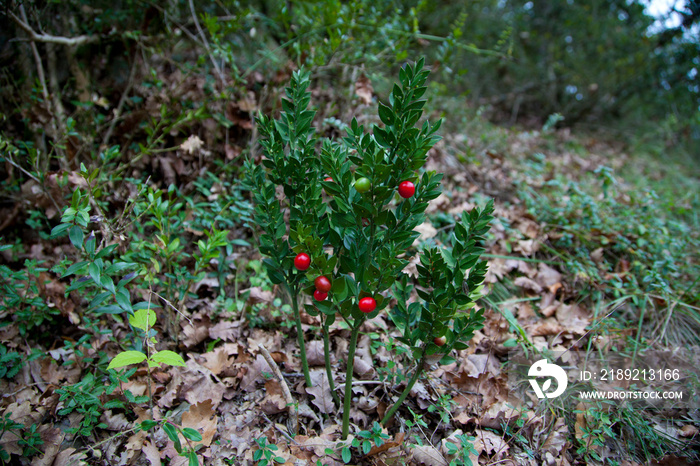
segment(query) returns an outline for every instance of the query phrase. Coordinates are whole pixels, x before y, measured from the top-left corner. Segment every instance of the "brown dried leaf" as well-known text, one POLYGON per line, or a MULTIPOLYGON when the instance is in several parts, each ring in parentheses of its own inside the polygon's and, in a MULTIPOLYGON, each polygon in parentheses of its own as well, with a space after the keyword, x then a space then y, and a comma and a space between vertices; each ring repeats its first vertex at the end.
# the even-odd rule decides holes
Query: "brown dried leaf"
POLYGON ((233 363, 226 348, 222 346, 217 348, 213 351, 206 353, 201 356, 204 358, 202 365, 210 370, 213 374, 218 375, 220 374, 233 363))
POLYGON ((107 425, 107 430, 118 431, 124 431, 129 428, 131 423, 127 420, 125 415, 121 413, 114 414, 111 410, 106 410, 100 418, 101 422, 107 425))
POLYGON ((192 154, 199 150, 203 146, 204 142, 196 135, 190 135, 187 140, 183 142, 180 146, 181 149, 189 154, 192 154))
POLYGON ((566 305, 562 304, 557 308, 556 317, 562 326, 569 332, 576 334, 584 334, 587 326, 590 322, 590 318, 586 312, 582 308, 575 304, 571 305, 566 305))
POLYGON ((365 105, 371 104, 372 100, 373 92, 373 88, 371 83, 369 79, 363 74, 358 77, 358 78, 355 84, 355 93, 365 105))
POLYGON ((486 430, 476 429, 474 435, 476 437, 475 446, 476 450, 481 450, 476 445, 480 444, 485 452, 490 455, 495 455, 495 459, 500 459, 505 456, 509 449, 510 448, 507 442, 500 436, 490 431, 486 430))
POLYGON ((413 448, 413 459, 417 465, 434 466, 448 466, 448 463, 444 456, 435 448, 429 445, 423 445, 421 446, 417 446, 413 448))
POLYGON ((539 263, 538 272, 536 277, 536 281, 543 287, 547 288, 561 282, 563 276, 558 271, 551 267, 543 263, 539 263))
POLYGON ((272 379, 265 382, 265 398, 260 403, 261 409, 267 414, 276 414, 287 410, 287 403, 283 395, 283 392, 281 386, 277 380, 272 379))
POLYGON ((550 453, 555 457, 559 457, 567 442, 569 432, 564 418, 561 417, 556 420, 554 427, 549 434, 542 447, 542 450, 550 453))
POLYGON ((237 342, 240 338, 242 333, 241 322, 239 321, 220 321, 208 329, 209 337, 214 340, 219 339, 231 342, 237 342))
POLYGON ((52 466, 81 466, 89 464, 85 461, 86 453, 82 452, 76 452, 76 448, 69 447, 59 453, 56 457, 54 461, 52 466))
MULTIPOLYGON (((404 438, 405 434, 404 432, 399 432, 394 439, 389 441, 385 441, 385 443, 380 446, 374 446, 366 456, 372 456, 394 448, 400 447, 403 443, 404 438)), ((384 433, 387 433, 385 428, 383 429, 384 433)))
POLYGON ((147 461, 153 466, 161 466, 160 452, 157 447, 153 442, 146 440, 142 448, 142 451, 147 461))
POLYGON ((179 392, 184 394, 184 399, 193 405, 209 400, 213 403, 214 407, 218 406, 221 401, 226 390, 226 386, 211 379, 213 375, 209 369, 196 363, 193 359, 188 359, 186 363, 188 369, 182 386, 179 392))
POLYGON ((252 304, 267 303, 271 303, 274 299, 274 294, 270 291, 264 290, 260 287, 253 287, 248 290, 242 290, 241 293, 248 291, 250 292, 247 302, 252 305, 252 304))
POLYGON ((690 437, 694 437, 698 435, 699 431, 697 427, 691 424, 685 424, 680 430, 680 436, 686 438, 690 437))
POLYGON ((431 397, 427 389, 423 383, 419 382, 413 386, 410 392, 411 397, 415 397, 418 404, 421 409, 426 409, 432 404, 431 397))
POLYGON ((245 112, 254 112, 258 109, 258 105, 257 105, 255 93, 253 91, 249 91, 244 98, 238 101, 238 105, 239 109, 245 112))
POLYGON ((514 280, 514 284, 527 290, 534 292, 535 294, 539 294, 542 292, 542 288, 539 284, 532 280, 526 277, 520 276, 522 277, 518 277, 514 280))
POLYGON ((542 298, 539 303, 540 312, 546 317, 551 317, 555 313, 557 308, 560 304, 555 298, 553 293, 546 292, 542 294, 542 298))
POLYGON ((215 413, 215 406, 211 400, 206 400, 195 405, 191 405, 188 411, 184 412, 182 416, 182 427, 188 427, 197 430, 202 436, 202 441, 198 443, 205 446, 210 446, 217 429, 218 417, 215 413))
POLYGON ((540 229, 538 224, 534 221, 526 218, 521 218, 517 226, 518 229, 522 234, 531 239, 535 239, 539 234, 540 229))
POLYGON ((414 241, 414 245, 421 243, 427 240, 436 236, 437 235, 437 231, 434 227, 430 222, 431 221, 426 220, 426 221, 419 225, 413 229, 420 234, 418 238, 414 241))
MULTIPOLYGON (((485 412, 480 416, 479 425, 483 427, 490 427, 496 429, 500 429, 502 426, 518 419, 520 415, 520 410, 512 405, 513 404, 506 400, 502 400, 491 404, 485 412)), ((506 392, 503 397, 507 397, 506 392)))
POLYGON ((185 347, 189 348, 195 346, 204 341, 209 337, 209 330, 211 326, 210 317, 202 312, 198 312, 191 318, 189 322, 185 320, 181 321, 182 333, 185 336, 181 340, 185 347))
POLYGON ((256 390, 256 382, 260 379, 262 379, 262 372, 271 373, 271 370, 268 365, 263 356, 259 354, 257 355, 255 360, 252 364, 248 364, 246 373, 243 377, 240 384, 240 388, 246 392, 250 392, 256 390))
POLYGON ((365 360, 357 357, 354 361, 353 366, 354 373, 358 375, 360 378, 365 380, 374 378, 375 372, 374 367, 369 363, 365 360))
POLYGON ((603 248, 598 248, 596 249, 590 253, 590 257, 594 262, 598 264, 602 262, 603 258, 604 250, 603 248))
POLYGON ((314 340, 307 343, 306 347, 308 364, 311 366, 321 366, 325 365, 324 353, 323 342, 318 340, 314 340))
POLYGON ((531 336, 541 336, 556 335, 565 331, 564 327, 558 323, 555 318, 550 317, 530 327, 529 332, 531 336))
POLYGON ((318 408, 321 413, 328 414, 336 411, 332 397, 330 386, 325 370, 319 369, 310 371, 310 374, 313 387, 305 389, 307 393, 314 396, 312 403, 318 408))
POLYGON ((537 240, 533 239, 528 240, 522 240, 518 241, 514 247, 514 251, 522 253, 525 256, 530 256, 539 250, 540 244, 537 240))

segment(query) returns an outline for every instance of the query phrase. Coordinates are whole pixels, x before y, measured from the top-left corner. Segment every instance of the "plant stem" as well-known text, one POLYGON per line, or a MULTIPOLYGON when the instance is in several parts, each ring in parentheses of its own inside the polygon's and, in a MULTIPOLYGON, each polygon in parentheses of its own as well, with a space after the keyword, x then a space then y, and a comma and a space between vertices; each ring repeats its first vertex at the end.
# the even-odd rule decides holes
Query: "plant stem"
POLYGON ((352 395, 352 386, 354 362, 355 351, 359 332, 359 330, 365 319, 364 317, 358 320, 352 329, 350 342, 348 350, 348 357, 347 361, 345 387, 343 405, 343 419, 341 440, 346 440, 349 432, 349 418, 352 395))
POLYGON ((297 332, 298 343, 300 350, 300 354, 304 376, 307 387, 311 388, 313 385, 311 381, 306 353, 304 336, 301 323, 298 302, 297 288, 294 286, 291 287, 287 284, 284 285, 290 295, 294 314, 297 332))
POLYGON ((425 352, 419 362, 414 374, 401 394, 399 398, 385 414, 384 418, 382 419, 381 423, 384 427, 390 421, 396 411, 400 406, 403 402, 419 378, 423 371, 425 360, 425 352))
POLYGON ((323 322, 323 332, 324 354, 325 365, 328 381, 333 399, 336 407, 340 407, 340 400, 336 392, 330 360, 330 354, 329 331, 328 318, 326 315, 323 322))

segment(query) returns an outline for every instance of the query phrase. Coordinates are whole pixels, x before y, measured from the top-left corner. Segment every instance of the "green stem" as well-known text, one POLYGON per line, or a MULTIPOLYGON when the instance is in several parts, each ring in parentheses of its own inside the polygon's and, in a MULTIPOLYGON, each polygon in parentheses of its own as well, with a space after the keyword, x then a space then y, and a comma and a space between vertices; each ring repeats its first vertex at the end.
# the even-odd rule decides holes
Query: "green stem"
POLYGON ((330 358, 329 328, 327 315, 324 319, 323 330, 324 355, 325 365, 328 381, 333 399, 336 407, 339 407, 341 403, 338 395, 336 392, 331 365, 330 358))
POLYGON ((298 302, 297 289, 294 287, 290 288, 288 284, 285 285, 290 295, 294 314, 297 332, 298 343, 300 350, 300 354, 304 376, 307 387, 311 388, 313 385, 311 381, 306 353, 304 336, 301 323, 298 302))
POLYGON ((355 351, 360 327, 365 320, 363 316, 356 324, 353 328, 351 334, 351 338, 348 351, 344 397, 343 404, 343 419, 341 440, 346 440, 349 432, 349 418, 352 395, 352 386, 355 351))
POLYGON ((419 378, 423 371, 424 366, 425 362, 425 354, 423 354, 417 367, 414 374, 401 394, 399 398, 385 414, 384 418, 382 419, 381 424, 385 426, 392 418, 394 414, 403 402, 419 378))

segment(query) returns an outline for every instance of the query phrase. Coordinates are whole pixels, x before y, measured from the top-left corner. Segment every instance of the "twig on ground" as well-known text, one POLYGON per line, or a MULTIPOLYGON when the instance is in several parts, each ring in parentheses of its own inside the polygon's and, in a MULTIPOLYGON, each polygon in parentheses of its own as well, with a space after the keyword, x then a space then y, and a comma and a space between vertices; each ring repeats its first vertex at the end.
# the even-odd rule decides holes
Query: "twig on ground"
POLYGON ((266 348, 262 345, 258 345, 259 348, 268 365, 273 372, 273 374, 280 384, 287 404, 289 413, 292 418, 292 424, 294 427, 294 434, 298 434, 298 416, 296 404, 292 396, 288 386, 282 375, 281 371, 266 348))

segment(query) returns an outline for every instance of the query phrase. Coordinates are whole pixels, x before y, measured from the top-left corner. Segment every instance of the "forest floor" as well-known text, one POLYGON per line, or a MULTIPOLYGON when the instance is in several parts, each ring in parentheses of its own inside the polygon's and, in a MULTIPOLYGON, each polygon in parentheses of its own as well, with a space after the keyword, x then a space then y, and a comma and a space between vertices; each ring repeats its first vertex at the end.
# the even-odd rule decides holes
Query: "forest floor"
MULTIPOLYGON (((256 138, 252 118, 258 109, 276 108, 285 77, 270 91, 251 80, 248 93, 218 109, 231 126, 225 130, 209 117, 183 131, 170 113, 151 134, 138 124, 163 115, 160 104, 180 99, 203 99, 203 84, 191 76, 159 75, 162 86, 135 88, 143 108, 115 128, 114 140, 123 141, 122 151, 97 158, 82 177, 78 165, 67 159, 38 181, 7 165, 10 178, 21 180, 21 189, 2 208, 2 299, 0 306, 0 447, 8 454, 5 464, 62 465, 86 464, 127 465, 189 464, 165 429, 138 430, 142 420, 167 418, 176 426, 198 430, 201 439, 180 438, 181 444, 196 448, 199 464, 263 464, 260 455, 282 464, 343 465, 343 448, 370 432, 399 392, 411 362, 391 351, 398 331, 384 312, 364 325, 357 348, 351 442, 340 442, 339 414, 324 375, 318 317, 301 314, 314 388, 305 388, 288 298, 264 273, 251 217, 250 194, 240 184, 242 161, 250 153, 256 138), (157 302, 156 348, 173 350, 182 356, 186 366, 139 367, 120 378, 106 370, 106 363, 125 348, 140 350, 133 328, 116 307, 94 313, 100 289, 82 284, 93 276, 71 277, 68 268, 86 258, 69 236, 50 236, 76 188, 89 193, 81 207, 92 216, 85 237, 94 232, 98 250, 115 244, 100 272, 126 284, 139 273, 127 292, 134 302, 157 302), (229 230, 221 255, 204 266, 205 276, 196 275, 196 244, 215 221, 229 230), (284 376, 281 384, 264 354, 267 350, 284 376), (151 149, 138 155, 134 141, 151 149), (295 403, 286 400, 283 385, 287 385, 295 403)), ((430 151, 426 169, 445 173, 442 195, 430 203, 417 247, 444 244, 461 212, 495 199, 495 219, 487 239, 488 295, 478 303, 487 319, 468 349, 454 353, 457 363, 431 367, 370 451, 351 445, 352 465, 498 465, 648 464, 696 464, 700 457, 698 248, 700 180, 694 166, 688 169, 597 136, 574 134, 568 129, 503 129, 466 113, 451 113, 460 102, 435 99, 428 105, 446 117, 442 141, 430 151), (539 400, 529 388, 527 375, 515 371, 517 351, 561 356, 571 383, 562 397, 539 400), (683 392, 684 398, 654 404, 582 399, 578 393, 586 388, 633 389, 683 392), (583 370, 595 368, 661 371, 663 382, 617 380, 596 383, 577 380, 583 370)), ((315 124, 329 135, 337 130, 323 117, 357 115, 363 122, 375 122, 377 96, 366 79, 357 79, 345 107, 333 114, 328 88, 313 87, 314 104, 321 110, 315 124)), ((330 327, 335 386, 343 385, 349 330, 341 321, 330 327)))

